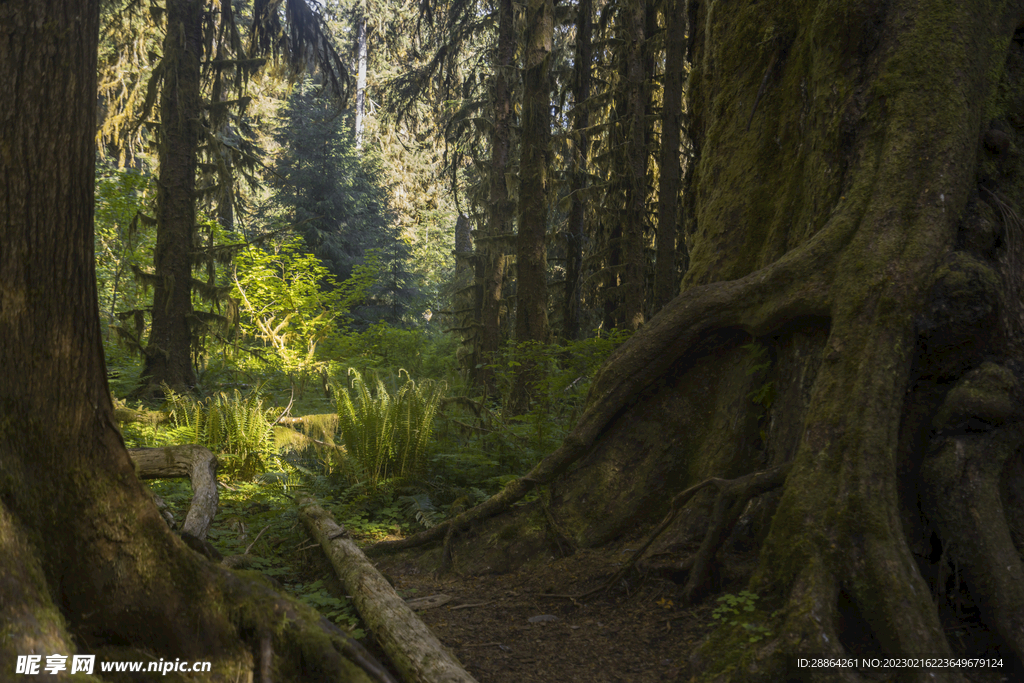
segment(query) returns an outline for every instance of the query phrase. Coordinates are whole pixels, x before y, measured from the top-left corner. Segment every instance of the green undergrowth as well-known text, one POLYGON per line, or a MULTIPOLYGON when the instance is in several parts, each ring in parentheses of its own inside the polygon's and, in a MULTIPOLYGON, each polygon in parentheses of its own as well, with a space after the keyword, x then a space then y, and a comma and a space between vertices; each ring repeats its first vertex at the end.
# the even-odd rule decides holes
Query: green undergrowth
MULTIPOLYGON (((287 591, 316 609, 326 617, 359 639, 364 635, 359 618, 350 600, 346 598, 338 582, 325 577, 331 576, 319 547, 311 541, 302 524, 290 495, 282 487, 255 483, 229 483, 230 488, 221 490, 219 511, 208 532, 208 540, 224 557, 246 554, 249 558, 245 566, 274 579, 287 591)), ((164 499, 178 523, 183 520, 191 498, 191 489, 186 480, 162 480, 150 483, 150 488, 164 499)), ((372 531, 380 534, 384 529, 379 526, 372 531)))
MULTIPOLYGON (((220 506, 207 538, 223 556, 248 555, 245 565, 279 582, 283 587, 356 636, 362 635, 359 619, 319 547, 312 542, 299 519, 294 500, 299 493, 314 496, 361 545, 406 536, 434 526, 492 496, 555 449, 584 408, 591 377, 607 355, 626 338, 621 334, 562 345, 510 345, 495 365, 499 388, 508 389, 518 364, 527 361, 545 369, 532 390, 528 411, 518 415, 508 415, 506 394, 483 399, 454 375, 437 379, 370 365, 353 366, 326 378, 323 399, 294 401, 288 415, 304 419, 275 425, 288 403, 272 379, 246 387, 232 386, 187 397, 168 391, 165 402, 151 405, 117 403, 122 432, 129 447, 200 443, 218 455, 221 490, 220 506)), ((192 494, 187 479, 152 481, 149 486, 166 501, 179 524, 183 521, 192 494)), ((416 360, 405 335, 374 329, 377 339, 394 343, 390 357, 416 360)))

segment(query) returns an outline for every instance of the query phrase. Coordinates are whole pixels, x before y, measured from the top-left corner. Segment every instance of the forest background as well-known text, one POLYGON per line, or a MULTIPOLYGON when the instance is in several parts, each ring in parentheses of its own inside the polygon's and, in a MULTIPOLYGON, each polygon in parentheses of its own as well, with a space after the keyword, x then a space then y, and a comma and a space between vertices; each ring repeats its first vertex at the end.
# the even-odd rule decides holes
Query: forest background
MULTIPOLYGON (((220 455, 224 471, 242 491, 239 505, 311 485, 350 526, 372 539, 434 524, 497 492, 558 446, 582 409, 591 377, 611 351, 675 294, 687 260, 679 221, 686 146, 681 134, 684 35, 681 4, 573 3, 493 3, 193 2, 171 0, 165 6, 133 1, 105 3, 101 23, 95 248, 97 280, 109 381, 128 446, 201 443, 220 455), (167 25, 183 26, 183 34, 167 35, 167 25)), ((356 623, 345 603, 297 579, 289 586, 338 618, 356 623)), ((187 486, 164 481, 154 486, 174 508, 187 505, 187 486)), ((210 536, 226 554, 252 536, 215 527, 210 536)), ((286 561, 266 562, 270 575, 295 576, 286 561)))
MULTIPOLYGON (((295 537, 297 491, 314 491, 355 536, 407 577, 437 567, 463 575, 548 568, 558 581, 536 589, 574 614, 590 608, 578 591, 633 595, 637 585, 670 592, 658 608, 692 627, 659 675, 714 680, 877 680, 873 657, 924 658, 895 674, 900 681, 1018 680, 1024 646, 1024 306, 1020 297, 1024 258, 1024 1, 846 0, 575 6, 565 16, 551 3, 420 6, 391 59, 402 71, 374 101, 370 70, 376 32, 356 14, 348 29, 304 0, 103 4, 105 47, 97 76, 100 0, 0 3, 0 91, 13 93, 0 131, 3 245, 0 255, 0 598, 6 662, 27 651, 103 653, 215 660, 226 681, 247 671, 287 679, 316 662, 324 679, 382 677, 351 636, 267 583, 271 575, 344 623, 346 607, 336 592, 316 590, 316 568, 284 566, 313 547, 295 537), (327 182, 343 140, 361 163, 372 155, 369 119, 375 101, 385 130, 441 130, 441 138, 400 133, 408 148, 439 149, 438 175, 452 191, 453 276, 436 298, 408 255, 420 237, 395 230, 348 231, 348 222, 388 212, 338 213, 319 197, 374 176, 361 165, 327 182), (145 452, 127 452, 130 445, 200 442, 219 455, 224 502, 208 538, 171 531, 139 477, 145 452), (294 87, 277 98, 281 117, 312 95, 325 97, 323 123, 344 120, 351 101, 353 134, 269 156, 253 125, 257 86, 277 69, 294 87), (115 192, 100 190, 100 214, 123 203, 123 219, 103 227, 118 255, 140 248, 138 258, 99 268, 105 311, 97 304, 94 221, 97 130, 115 192), (688 611, 711 593, 735 590, 710 633, 688 611), (864 657, 862 670, 803 668, 796 657, 864 657), (670 117, 687 67, 687 141, 670 117), (612 575, 597 589, 565 566, 612 575)), ((607 673, 646 641, 587 645, 576 643, 550 652, 582 655, 565 669, 607 673)), ((188 490, 158 485, 174 524, 188 490)), ((498 646, 495 674, 520 657, 498 646)), ((384 182, 380 208, 400 187, 384 182)), ((379 179, 398 166, 383 159, 379 179)))

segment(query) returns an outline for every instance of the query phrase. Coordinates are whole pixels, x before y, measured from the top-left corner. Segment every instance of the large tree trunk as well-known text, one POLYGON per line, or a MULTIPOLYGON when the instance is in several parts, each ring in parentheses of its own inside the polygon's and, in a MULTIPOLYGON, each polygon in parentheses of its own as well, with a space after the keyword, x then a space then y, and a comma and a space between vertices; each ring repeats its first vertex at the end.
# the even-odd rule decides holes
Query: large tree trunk
POLYGON ((525 60, 520 174, 519 221, 517 240, 517 275, 516 338, 520 341, 546 341, 548 331, 547 316, 547 277, 546 242, 548 203, 548 170, 551 129, 549 68, 554 26, 554 9, 552 0, 531 0, 527 7, 527 32, 525 38, 525 60))
POLYGON ((589 102, 592 77, 592 0, 580 0, 576 10, 574 56, 575 66, 575 80, 573 86, 573 122, 571 191, 572 199, 566 234, 566 255, 565 284, 562 296, 563 337, 571 341, 580 337, 581 309, 581 274, 583 262, 583 244, 586 233, 587 209, 583 193, 589 185, 588 173, 590 150, 590 106, 589 102))
POLYGON ((512 81, 515 51, 515 37, 513 29, 513 5, 511 0, 499 0, 497 8, 497 39, 493 88, 493 121, 490 134, 491 160, 486 234, 476 240, 478 267, 481 271, 483 295, 481 310, 481 367, 477 379, 485 388, 493 384, 493 373, 487 365, 494 362, 502 340, 501 326, 507 259, 505 253, 511 234, 511 207, 506 176, 509 166, 512 138, 512 81))
MULTIPOLYGON (((240 680, 255 672, 258 680, 390 680, 376 669, 356 643, 324 623, 317 613, 268 589, 265 584, 220 569, 187 548, 168 528, 140 484, 114 422, 104 366, 95 281, 92 232, 98 0, 41 0, 0 4, 0 88, 7 100, 0 129, 0 413, 0 650, 4 681, 9 679, 18 656, 97 654, 96 674, 105 660, 209 660, 214 669, 204 680, 240 680)), ((71 680, 67 671, 45 679, 71 680)))
POLYGON ((623 35, 625 44, 624 65, 624 116, 619 125, 625 150, 624 204, 622 216, 622 261, 618 284, 619 308, 616 317, 616 326, 634 330, 644 322, 645 300, 645 229, 648 223, 646 213, 648 153, 646 143, 648 124, 646 119, 648 98, 646 91, 647 75, 644 68, 646 46, 647 0, 629 0, 625 5, 619 19, 624 26, 623 35))
MULTIPOLYGON (((520 171, 519 220, 517 240, 516 342, 546 342, 548 334, 547 257, 546 243, 548 208, 548 171, 551 131, 549 68, 554 28, 554 6, 552 0, 531 0, 527 6, 527 28, 524 40, 525 63, 520 171)), ((527 360, 518 367, 512 391, 511 408, 514 413, 525 412, 529 406, 529 393, 535 378, 535 365, 527 360)))
POLYGON ((653 306, 655 312, 676 296, 678 288, 676 262, 677 236, 679 231, 678 216, 680 181, 680 152, 685 51, 685 0, 668 0, 665 6, 665 65, 661 128, 661 147, 659 157, 659 190, 653 306))
MULTIPOLYGON (((759 547, 757 571, 737 572, 760 597, 757 610, 714 631, 692 660, 695 679, 720 681, 868 681, 877 669, 797 668, 796 657, 983 655, 978 641, 951 642, 946 635, 958 629, 995 634, 1007 676, 1024 661, 1024 500, 1020 285, 1024 226, 1019 216, 1024 194, 1019 148, 1024 142, 1024 4, 1020 0, 978 3, 923 0, 717 3, 691 2, 692 65, 688 94, 696 159, 691 181, 693 258, 681 293, 612 356, 592 386, 587 409, 563 447, 524 478, 452 526, 502 512, 533 486, 550 485, 547 501, 477 524, 468 540, 493 538, 503 524, 517 526, 516 546, 488 549, 478 540, 461 571, 483 568, 553 547, 549 535, 585 548, 615 539, 644 521, 673 520, 651 550, 670 554, 683 574, 698 564, 687 548, 701 542, 699 557, 711 558, 741 513, 747 520, 732 536, 759 547), (962 620, 946 593, 966 594, 977 609, 974 626, 962 620), (737 494, 758 495, 786 475, 780 490, 736 507, 737 494), (761 643, 749 644, 749 627, 763 628, 761 643), (712 505, 715 488, 735 499, 712 505), (770 472, 757 487, 744 475, 770 472)), ((938 664, 888 671, 902 681, 963 681, 963 670, 938 664)), ((687 586, 682 599, 699 599, 705 584, 687 586)))
POLYGON ((199 143, 202 131, 201 106, 200 61, 203 54, 202 35, 204 0, 168 0, 167 5, 167 33, 164 43, 163 74, 157 208, 157 242, 154 254, 155 279, 151 329, 142 375, 150 388, 157 390, 162 382, 179 391, 190 391, 195 384, 195 375, 191 357, 193 311, 191 295, 196 225, 196 176, 199 143))

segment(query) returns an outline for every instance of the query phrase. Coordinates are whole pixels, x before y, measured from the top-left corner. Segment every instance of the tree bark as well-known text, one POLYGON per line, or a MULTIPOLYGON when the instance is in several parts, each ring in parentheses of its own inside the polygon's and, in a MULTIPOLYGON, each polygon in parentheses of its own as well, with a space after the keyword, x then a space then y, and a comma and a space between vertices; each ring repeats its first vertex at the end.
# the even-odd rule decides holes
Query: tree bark
POLYGON ((142 375, 146 384, 143 391, 157 391, 162 383, 179 392, 189 392, 196 383, 192 360, 192 272, 196 235, 196 178, 199 144, 202 133, 200 63, 203 54, 202 31, 204 0, 167 0, 167 34, 164 42, 163 73, 160 112, 159 172, 157 202, 157 243, 154 252, 154 268, 156 279, 151 319, 152 323, 142 375))
POLYGON ((511 81, 515 52, 515 36, 513 30, 513 6, 511 0, 498 0, 498 28, 493 86, 493 120, 490 137, 491 153, 488 205, 488 221, 486 234, 475 242, 479 253, 478 262, 482 277, 483 297, 481 309, 481 367, 477 378, 481 385, 488 387, 493 383, 493 373, 486 365, 494 362, 502 341, 501 324, 507 260, 505 253, 511 233, 511 208, 506 177, 508 170, 512 138, 512 102, 511 81))
MULTIPOLYGON (((7 97, 0 134, 0 382, 0 605, 0 660, 8 667, 21 655, 90 653, 104 660, 209 660, 214 668, 206 680, 229 682, 256 672, 257 679, 388 681, 362 647, 308 608, 267 588, 264 584, 210 564, 171 533, 138 480, 114 421, 104 367, 94 269, 92 236, 98 0, 41 0, 0 4, 0 89, 7 97)), ((46 679, 72 680, 68 670, 46 679)))
MULTIPOLYGON (((531 0, 527 7, 527 31, 524 41, 525 62, 520 173, 519 216, 516 269, 516 341, 545 343, 548 336, 547 250, 546 246, 549 186, 547 172, 549 161, 551 129, 549 69, 554 27, 554 6, 552 0, 531 0)), ((534 364, 527 361, 520 364, 516 372, 510 406, 513 413, 524 413, 529 408, 529 395, 535 372, 534 364)))
POLYGON ((644 70, 645 32, 647 17, 647 0, 632 0, 625 5, 621 18, 625 43, 624 68, 625 84, 624 103, 624 119, 620 122, 622 138, 626 149, 624 188, 624 206, 622 230, 622 262, 618 285, 619 312, 616 316, 616 326, 635 330, 644 322, 645 300, 645 257, 644 250, 646 218, 647 178, 647 114, 646 75, 644 70))
POLYGON ((565 284, 562 296, 564 338, 570 340, 578 339, 580 335, 581 293, 580 288, 583 257, 583 243, 586 232, 587 211, 583 194, 589 184, 588 179, 590 137, 588 129, 590 125, 589 102, 592 77, 592 23, 593 11, 592 0, 581 0, 577 7, 574 61, 576 65, 573 98, 574 103, 573 112, 574 128, 572 144, 572 200, 566 235, 566 265, 565 284))
POLYGON ((552 0, 532 0, 527 7, 527 33, 525 39, 525 62, 520 172, 519 221, 517 241, 517 280, 516 337, 518 341, 546 341, 548 329, 547 320, 546 236, 547 230, 548 188, 547 168, 549 161, 551 130, 549 69, 554 27, 554 10, 552 0))
POLYGON ((661 127, 661 145, 659 157, 659 190, 655 272, 653 302, 655 312, 678 294, 678 282, 676 266, 676 244, 679 231, 680 151, 682 117, 682 105, 685 52, 685 0, 669 0, 664 11, 665 21, 665 67, 661 127))

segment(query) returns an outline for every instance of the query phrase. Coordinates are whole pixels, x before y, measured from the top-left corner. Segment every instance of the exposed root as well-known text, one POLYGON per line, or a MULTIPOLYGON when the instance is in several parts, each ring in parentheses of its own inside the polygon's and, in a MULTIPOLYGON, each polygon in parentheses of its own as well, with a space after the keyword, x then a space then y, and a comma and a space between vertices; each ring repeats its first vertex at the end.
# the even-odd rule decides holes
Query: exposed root
POLYGON ((963 575, 985 618, 1013 650, 1020 660, 1024 662, 1024 565, 1013 543, 1002 504, 999 487, 1000 476, 1007 458, 1024 442, 1024 425, 1017 424, 993 432, 963 435, 946 439, 926 461, 922 474, 928 491, 924 497, 925 512, 937 527, 949 554, 963 575))
POLYGON ((715 486, 718 490, 711 519, 702 544, 696 556, 688 562, 690 573, 681 599, 684 604, 692 604, 707 588, 715 556, 738 521, 746 505, 751 499, 783 485, 791 467, 790 463, 784 464, 767 471, 753 473, 731 480, 712 478, 691 487, 673 497, 670 511, 646 540, 611 578, 600 586, 576 598, 586 598, 610 589, 626 576, 657 538, 673 524, 679 513, 698 492, 710 486, 715 486))
POLYGON ((718 493, 709 525, 701 546, 695 558, 681 597, 682 604, 691 604, 699 599, 708 590, 715 557, 739 519, 750 500, 784 484, 791 468, 791 463, 787 463, 763 472, 752 473, 734 480, 717 480, 718 493))
POLYGON ((788 321, 806 316, 825 316, 829 314, 829 277, 835 257, 856 221, 846 217, 826 228, 804 245, 764 268, 738 280, 712 283, 694 288, 678 296, 613 354, 590 390, 587 409, 563 444, 529 472, 486 501, 437 526, 404 539, 377 543, 366 549, 367 554, 375 555, 407 549, 442 540, 451 526, 460 531, 475 522, 501 514, 536 486, 548 484, 590 451, 596 440, 637 395, 656 381, 711 331, 735 327, 756 335, 763 335, 788 321))
POLYGON ((549 491, 546 491, 542 497, 542 505, 546 520, 551 534, 553 534, 555 543, 558 547, 560 553, 565 556, 575 553, 578 548, 569 535, 551 512, 549 491))
POLYGON ((453 548, 455 527, 449 527, 446 532, 444 538, 442 553, 441 565, 437 570, 439 574, 446 574, 454 569, 454 552, 453 548))

